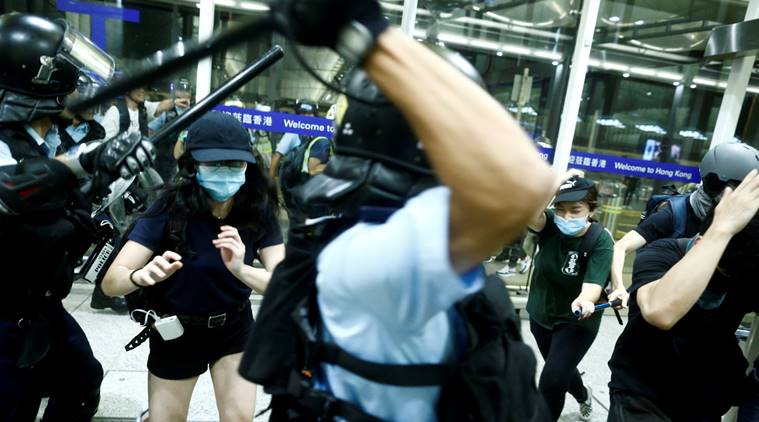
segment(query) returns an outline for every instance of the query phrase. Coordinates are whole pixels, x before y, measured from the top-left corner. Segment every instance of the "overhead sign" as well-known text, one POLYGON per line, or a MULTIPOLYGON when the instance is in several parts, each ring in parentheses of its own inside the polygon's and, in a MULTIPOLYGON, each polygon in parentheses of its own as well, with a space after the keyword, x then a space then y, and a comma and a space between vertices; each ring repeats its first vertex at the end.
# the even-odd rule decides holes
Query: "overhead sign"
POLYGON ((332 138, 334 134, 334 124, 333 120, 324 118, 298 115, 286 113, 261 111, 254 109, 249 109, 230 106, 218 106, 213 109, 219 111, 232 115, 238 119, 244 127, 251 129, 283 133, 294 133, 299 135, 312 136, 321 136, 332 138))
MULTIPOLYGON (((572 151, 569 160, 569 167, 590 171, 604 172, 636 177, 657 179, 688 183, 699 183, 701 179, 698 167, 678 165, 674 163, 656 162, 609 155, 572 151)), ((539 147, 540 155, 549 162, 553 162, 553 148, 539 147)))

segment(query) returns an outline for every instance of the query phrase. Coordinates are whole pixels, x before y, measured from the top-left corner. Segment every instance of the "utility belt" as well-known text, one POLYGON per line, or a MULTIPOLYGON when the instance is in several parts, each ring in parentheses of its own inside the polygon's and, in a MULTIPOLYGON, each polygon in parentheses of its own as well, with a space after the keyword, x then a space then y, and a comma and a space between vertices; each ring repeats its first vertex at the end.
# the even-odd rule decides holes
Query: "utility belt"
POLYGON ((175 315, 167 317, 158 317, 153 310, 146 313, 145 318, 141 321, 137 320, 132 314, 131 318, 145 327, 142 331, 135 336, 125 347, 126 351, 132 350, 140 345, 149 339, 151 333, 155 331, 166 341, 174 340, 184 334, 184 326, 205 329, 217 329, 231 324, 236 322, 242 317, 244 312, 251 306, 247 300, 234 309, 226 312, 206 316, 188 315, 175 315))
POLYGON ((249 301, 246 300, 245 302, 233 310, 222 313, 206 316, 181 315, 177 315, 177 317, 184 325, 188 326, 212 329, 222 327, 238 321, 244 312, 250 305, 249 301))

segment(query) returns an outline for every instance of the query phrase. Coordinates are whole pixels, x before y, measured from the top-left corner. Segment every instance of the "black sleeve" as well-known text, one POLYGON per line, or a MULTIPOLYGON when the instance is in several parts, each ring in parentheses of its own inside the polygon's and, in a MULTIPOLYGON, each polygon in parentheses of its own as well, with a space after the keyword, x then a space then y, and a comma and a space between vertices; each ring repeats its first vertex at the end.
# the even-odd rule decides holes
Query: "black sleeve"
POLYGON ((665 207, 651 215, 642 222, 634 230, 638 233, 649 243, 659 239, 669 238, 674 230, 674 217, 672 211, 669 207, 665 207))
POLYGON ((663 239, 654 242, 639 250, 637 253, 633 268, 632 284, 629 290, 631 298, 634 298, 638 289, 647 284, 659 280, 683 257, 685 253, 679 245, 676 239, 663 239))

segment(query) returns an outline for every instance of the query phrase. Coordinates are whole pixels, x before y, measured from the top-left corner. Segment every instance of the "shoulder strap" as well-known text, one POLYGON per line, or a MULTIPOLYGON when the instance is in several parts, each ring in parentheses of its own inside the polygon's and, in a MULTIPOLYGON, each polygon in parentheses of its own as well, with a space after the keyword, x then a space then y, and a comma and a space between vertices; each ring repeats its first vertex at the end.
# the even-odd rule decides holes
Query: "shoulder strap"
POLYGON ((367 361, 356 357, 332 343, 316 342, 310 346, 316 360, 338 366, 371 381, 387 385, 402 386, 438 386, 444 384, 455 371, 455 364, 418 364, 410 365, 388 364, 381 364, 367 361))
POLYGON ((600 223, 592 222, 580 245, 579 251, 579 256, 581 267, 584 271, 587 262, 601 234, 603 233, 604 229, 600 223))
POLYGON ((138 121, 140 133, 144 136, 149 136, 148 119, 147 110, 144 103, 139 105, 138 110, 138 121))
POLYGON ((130 125, 130 119, 128 109, 126 104, 126 100, 122 99, 114 103, 119 113, 119 131, 120 133, 124 132, 128 130, 130 125))
POLYGON ((670 237, 677 238, 685 235, 687 215, 687 202, 691 195, 678 195, 668 199, 673 214, 674 222, 674 231, 670 237))
POLYGON ((308 162, 310 158, 311 149, 316 142, 322 139, 328 139, 324 137, 316 137, 305 143, 305 150, 302 162, 301 172, 308 173, 309 169, 308 166, 308 162))

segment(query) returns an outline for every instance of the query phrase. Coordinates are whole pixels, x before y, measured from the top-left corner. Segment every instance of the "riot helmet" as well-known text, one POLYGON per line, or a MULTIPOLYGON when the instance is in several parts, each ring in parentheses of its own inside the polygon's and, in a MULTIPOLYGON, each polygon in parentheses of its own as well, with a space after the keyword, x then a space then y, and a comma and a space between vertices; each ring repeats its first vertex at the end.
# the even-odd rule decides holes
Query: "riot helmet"
MULTIPOLYGON (((386 99, 377 86, 370 80, 362 69, 357 68, 350 72, 345 81, 346 90, 354 96, 370 100, 373 104, 350 100, 345 96, 341 96, 338 101, 335 122, 338 127, 335 138, 335 146, 337 155, 354 156, 382 162, 419 174, 432 175, 433 173, 420 143, 400 111, 386 99)), ((475 67, 460 54, 435 44, 425 45, 483 88, 484 81, 475 67)))
MULTIPOLYGON (((336 155, 332 157, 324 172, 310 179, 304 184, 293 189, 294 202, 299 211, 310 217, 317 217, 329 214, 337 214, 345 216, 355 215, 361 208, 366 206, 390 209, 402 207, 408 199, 439 183, 418 140, 400 111, 387 99, 361 69, 355 69, 343 80, 348 94, 368 101, 349 101, 345 95, 339 97, 335 112, 336 135, 334 140, 336 155)), ((427 45, 430 49, 484 88, 484 83, 474 66, 457 53, 435 45, 427 45)))
POLYGON ((297 108, 298 114, 303 114, 307 115, 312 116, 316 115, 316 108, 313 104, 303 101, 299 100, 297 108))
POLYGON ((52 21, 41 17, 13 12, 0 15, 0 51, 2 55, 0 62, 0 122, 29 121, 58 114, 64 109, 64 97, 77 87, 79 72, 87 68, 104 81, 110 80, 114 71, 114 60, 101 50, 79 32, 69 26, 65 20, 52 21))
POLYGON ((754 169, 759 170, 759 151, 751 146, 735 141, 717 145, 706 153, 700 165, 700 170, 704 191, 714 200, 719 201, 723 192, 726 187, 736 188, 749 172, 754 169))

